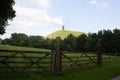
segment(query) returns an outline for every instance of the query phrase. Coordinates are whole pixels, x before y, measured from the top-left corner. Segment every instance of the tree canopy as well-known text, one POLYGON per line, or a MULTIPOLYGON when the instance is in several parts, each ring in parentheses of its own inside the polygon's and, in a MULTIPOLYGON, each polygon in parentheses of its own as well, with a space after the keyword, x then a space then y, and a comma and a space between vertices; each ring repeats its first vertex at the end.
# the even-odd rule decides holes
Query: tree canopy
POLYGON ((10 38, 5 38, 7 39, 2 40, 1 44, 6 45, 23 46, 30 47, 43 48, 50 49, 54 49, 57 45, 58 43, 59 45, 59 47, 64 51, 71 51, 88 52, 94 52, 99 50, 97 49, 103 49, 101 50, 105 53, 120 53, 120 29, 114 29, 112 30, 103 30, 99 31, 96 33, 90 33, 87 35, 83 34, 77 37, 73 36, 72 34, 68 35, 63 41, 60 37, 58 37, 54 39, 45 38, 42 36, 27 36, 26 34, 20 33, 13 33, 10 38))
POLYGON ((16 15, 15 14, 15 10, 13 8, 14 3, 15 4, 14 0, 0 0, 0 33, 1 35, 5 33, 5 28, 8 24, 8 20, 12 20, 16 15))

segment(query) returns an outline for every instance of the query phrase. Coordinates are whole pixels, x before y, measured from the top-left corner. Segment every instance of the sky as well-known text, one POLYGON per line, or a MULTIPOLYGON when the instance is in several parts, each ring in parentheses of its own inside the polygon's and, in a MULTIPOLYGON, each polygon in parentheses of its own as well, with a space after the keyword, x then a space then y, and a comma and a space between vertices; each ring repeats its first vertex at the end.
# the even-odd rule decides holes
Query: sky
POLYGON ((9 25, 6 28, 6 32, 4 35, 0 35, 0 38, 8 38, 10 37, 12 33, 24 33, 28 35, 34 35, 45 36, 55 31, 60 30, 62 29, 62 25, 66 26, 65 27, 65 30, 78 31, 87 33, 92 32, 90 33, 97 32, 100 30, 107 29, 112 29, 116 28, 120 29, 120 4, 119 6, 120 0, 15 0, 15 5, 13 6, 16 12, 16 17, 11 21, 9 21, 9 25))

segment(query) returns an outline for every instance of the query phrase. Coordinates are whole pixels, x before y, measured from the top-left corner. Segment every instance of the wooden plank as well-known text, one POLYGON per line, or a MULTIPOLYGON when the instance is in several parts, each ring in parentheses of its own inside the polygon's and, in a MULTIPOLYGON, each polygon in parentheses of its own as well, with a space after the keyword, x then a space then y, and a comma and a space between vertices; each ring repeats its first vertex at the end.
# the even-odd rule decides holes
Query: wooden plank
MULTIPOLYGON (((0 60, 0 63, 10 63, 21 64, 32 63, 30 62, 19 62, 11 61, 1 62, 0 60)), ((52 63, 50 62, 32 62, 35 64, 40 63, 45 64, 52 63)))
POLYGON ((0 52, 13 52, 22 53, 20 52, 25 53, 33 53, 36 54, 34 53, 38 54, 36 53, 41 54, 53 54, 49 51, 31 51, 19 50, 4 50, 0 49, 0 52))
MULTIPOLYGON (((13 66, 10 68, 25 68, 25 66, 19 66, 21 67, 17 66, 13 66)), ((31 68, 40 68, 36 66, 31 66, 33 67, 28 67, 28 69, 31 68)), ((41 66, 41 67, 48 68, 49 70, 50 66, 41 66)), ((0 66, 0 68, 9 68, 5 66, 4 66, 0 66)), ((41 68, 41 69, 42 69, 43 68, 41 68)))
MULTIPOLYGON (((37 56, 39 57, 35 56, 29 56, 25 57, 21 56, 13 56, 10 58, 34 58, 32 59, 40 58, 42 56, 37 56)), ((2 56, 4 55, 0 56, 0 58, 7 58, 11 56, 2 56)), ((46 57, 43 59, 50 59, 52 57, 46 57)))
MULTIPOLYGON (((75 62, 86 62, 91 60, 78 60, 75 62)), ((70 63, 72 61, 62 61, 62 63, 70 63)), ((96 60, 97 62, 97 59, 96 60)))
MULTIPOLYGON (((63 54, 80 54, 84 52, 78 52, 72 51, 74 52, 70 51, 62 51, 63 54)), ((85 52, 83 53, 87 53, 92 54, 96 52, 85 52)))
MULTIPOLYGON (((82 57, 78 56, 66 56, 69 58, 88 58, 85 56, 80 56, 82 57)), ((97 59, 97 56, 88 56, 94 58, 96 57, 97 59)))

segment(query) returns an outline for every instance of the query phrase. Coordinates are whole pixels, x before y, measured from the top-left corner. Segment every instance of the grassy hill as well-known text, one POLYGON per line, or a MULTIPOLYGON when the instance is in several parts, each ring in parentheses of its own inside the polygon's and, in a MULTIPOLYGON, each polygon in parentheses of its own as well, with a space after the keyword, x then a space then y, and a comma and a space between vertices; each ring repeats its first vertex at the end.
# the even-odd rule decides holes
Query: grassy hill
MULTIPOLYGON (((65 30, 59 30, 57 31, 52 33, 46 36, 48 38, 52 38, 61 37, 61 39, 62 39, 66 38, 69 34, 73 34, 74 36, 78 36, 84 33, 82 32, 73 31, 65 30)), ((84 34, 86 34, 85 32, 84 34)))

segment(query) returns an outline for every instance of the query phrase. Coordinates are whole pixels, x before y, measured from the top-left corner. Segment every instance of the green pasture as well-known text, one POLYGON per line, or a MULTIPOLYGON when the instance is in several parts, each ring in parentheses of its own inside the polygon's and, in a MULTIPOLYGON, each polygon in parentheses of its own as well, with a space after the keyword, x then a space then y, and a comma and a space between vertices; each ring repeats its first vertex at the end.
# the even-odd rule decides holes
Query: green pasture
POLYGON ((14 46, 4 45, 0 45, 0 49, 11 50, 20 50, 33 51, 50 51, 50 50, 38 48, 34 48, 22 47, 14 46))
POLYGON ((89 67, 85 69, 78 69, 62 73, 63 74, 56 75, 52 75, 37 73, 21 73, 13 74, 15 73, 9 74, 1 74, 0 76, 0 80, 109 80, 114 77, 120 74, 120 59, 117 61, 113 60, 108 63, 103 63, 103 65, 101 66, 95 66, 97 65, 90 67, 89 67))

